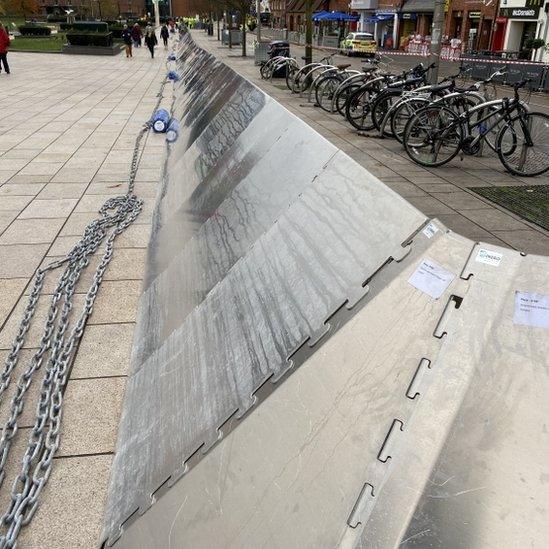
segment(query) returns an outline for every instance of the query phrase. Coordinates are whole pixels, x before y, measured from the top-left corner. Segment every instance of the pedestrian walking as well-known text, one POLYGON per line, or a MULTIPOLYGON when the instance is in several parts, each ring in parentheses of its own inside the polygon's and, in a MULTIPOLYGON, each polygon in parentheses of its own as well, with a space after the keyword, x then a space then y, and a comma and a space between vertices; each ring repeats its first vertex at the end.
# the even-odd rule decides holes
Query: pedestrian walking
POLYGON ((151 58, 154 58, 154 48, 155 46, 158 42, 156 36, 156 35, 152 26, 147 26, 146 29, 144 41, 148 48, 151 54, 151 58))
POLYGON ((132 28, 132 29, 131 33, 135 48, 136 47, 140 47, 141 45, 141 41, 142 33, 139 24, 135 23, 132 28))
POLYGON ((0 22, 0 71, 1 73, 2 64, 6 73, 10 75, 10 70, 7 59, 8 48, 10 44, 10 40, 9 35, 6 29, 5 29, 0 22))
POLYGON ((166 24, 164 24, 161 28, 160 35, 163 41, 164 48, 166 49, 168 48, 169 30, 166 24))
POLYGON ((130 59, 133 55, 132 54, 132 42, 133 42, 131 29, 129 29, 127 25, 124 25, 122 33, 122 38, 125 45, 126 57, 130 59))

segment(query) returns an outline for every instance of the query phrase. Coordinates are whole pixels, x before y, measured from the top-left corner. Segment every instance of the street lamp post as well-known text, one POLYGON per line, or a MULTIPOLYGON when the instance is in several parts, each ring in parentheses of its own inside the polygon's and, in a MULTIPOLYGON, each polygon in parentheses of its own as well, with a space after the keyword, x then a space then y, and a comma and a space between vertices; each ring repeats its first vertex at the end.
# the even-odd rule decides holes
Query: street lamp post
POLYGON ((256 8, 257 28, 257 42, 261 42, 261 19, 260 14, 261 8, 261 4, 260 0, 256 0, 256 8))
POLYGON ((435 7, 433 19, 431 49, 429 61, 430 64, 435 63, 435 68, 431 69, 430 76, 430 83, 436 84, 438 80, 438 74, 440 62, 440 57, 442 38, 442 31, 444 23, 444 18, 445 0, 435 0, 435 7))
POLYGON ((160 25, 159 5, 159 0, 153 0, 154 11, 155 19, 155 27, 159 27, 160 25))
POLYGON ((309 64, 312 63, 312 5, 312 0, 306 0, 305 7, 305 16, 306 20, 305 35, 305 64, 309 64))

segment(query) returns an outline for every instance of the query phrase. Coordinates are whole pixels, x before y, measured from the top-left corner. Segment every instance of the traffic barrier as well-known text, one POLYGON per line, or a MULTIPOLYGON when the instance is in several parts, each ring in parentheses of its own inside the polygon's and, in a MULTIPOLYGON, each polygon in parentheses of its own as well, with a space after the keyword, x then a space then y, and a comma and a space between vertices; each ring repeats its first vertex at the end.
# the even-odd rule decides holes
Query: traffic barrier
POLYGON ((547 361, 549 354, 549 259, 472 241, 450 232, 438 220, 430 220, 272 99, 183 36, 178 64, 181 80, 173 112, 181 122, 180 139, 170 148, 156 206, 145 280, 105 518, 104 541, 120 547, 275 547, 394 546, 420 535, 425 544, 449 547, 458 539, 467 547, 483 542, 492 546, 541 546, 548 537, 547 503, 540 480, 546 469, 549 435, 544 427, 549 413, 547 361))

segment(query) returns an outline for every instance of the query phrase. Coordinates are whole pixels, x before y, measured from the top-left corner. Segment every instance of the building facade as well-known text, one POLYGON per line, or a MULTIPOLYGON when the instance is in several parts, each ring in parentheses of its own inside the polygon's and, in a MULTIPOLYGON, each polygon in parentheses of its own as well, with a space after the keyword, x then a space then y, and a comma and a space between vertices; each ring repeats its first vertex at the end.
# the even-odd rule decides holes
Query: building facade
POLYGON ((498 2, 495 1, 489 2, 474 0, 452 0, 449 4, 446 13, 444 35, 451 39, 456 39, 460 40, 465 50, 470 51, 478 51, 489 50, 495 29, 496 21, 498 17, 498 2))
POLYGON ((170 0, 171 2, 172 15, 175 17, 193 17, 197 15, 206 15, 211 12, 215 12, 215 9, 222 10, 224 6, 223 2, 204 0, 170 0))
POLYGON ((290 1, 286 0, 270 0, 271 19, 272 27, 279 28, 286 28, 287 7, 290 1))
POLYGON ((497 38, 494 42, 494 47, 498 46, 501 41, 503 42, 502 50, 519 52, 525 49, 525 46, 528 40, 538 37, 538 28, 542 26, 539 21, 540 13, 544 4, 543 0, 501 0, 500 4, 499 15, 497 19, 498 25, 497 38))
POLYGON ((63 17, 67 16, 65 10, 73 9, 73 15, 88 19, 113 19, 133 17, 140 17, 146 14, 146 0, 39 0, 39 5, 44 15, 63 17))

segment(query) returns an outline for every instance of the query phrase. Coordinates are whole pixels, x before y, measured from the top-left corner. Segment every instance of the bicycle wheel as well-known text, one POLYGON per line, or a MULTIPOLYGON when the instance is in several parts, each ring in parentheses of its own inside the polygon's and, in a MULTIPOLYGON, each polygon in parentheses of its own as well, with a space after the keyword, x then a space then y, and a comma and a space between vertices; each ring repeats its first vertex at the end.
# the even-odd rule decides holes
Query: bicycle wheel
POLYGON ((345 115, 350 124, 357 129, 363 131, 367 131, 373 129, 374 125, 371 119, 371 109, 372 89, 361 87, 350 95, 345 107, 345 115))
POLYGON ((268 61, 261 65, 260 70, 260 75, 262 79, 268 79, 270 76, 272 62, 268 61))
MULTIPOLYGON (((380 131, 383 120, 390 109, 401 97, 402 93, 399 91, 394 92, 380 94, 372 103, 372 120, 376 129, 380 131)), ((383 135, 386 137, 391 137, 392 135, 390 124, 386 124, 383 131, 383 135)))
POLYGON ((286 79, 286 85, 290 91, 293 91, 293 81, 295 76, 299 69, 296 65, 290 64, 287 67, 285 81, 286 79))
POLYGON ((330 75, 323 78, 318 82, 315 90, 316 104, 322 109, 327 112, 331 112, 331 104, 335 91, 341 82, 341 77, 334 75, 330 75))
POLYGON ((417 111, 429 104, 429 100, 425 99, 409 99, 411 100, 404 101, 395 108, 390 120, 392 136, 400 143, 403 144, 403 137, 405 128, 408 121, 417 111))
POLYGON ((435 167, 443 165, 452 160, 458 153, 461 147, 463 139, 463 128, 457 114, 448 108, 439 106, 427 106, 414 114, 405 127, 403 143, 406 152, 411 159, 418 164, 428 167, 435 167))
POLYGON ((497 141, 497 148, 499 159, 507 170, 514 175, 529 177, 544 174, 549 168, 549 116, 543 113, 535 112, 529 112, 515 117, 500 131, 497 141))
POLYGON ((361 87, 361 84, 355 84, 351 83, 342 88, 338 93, 335 102, 335 107, 337 111, 341 116, 345 117, 345 112, 346 104, 351 94, 361 87))

